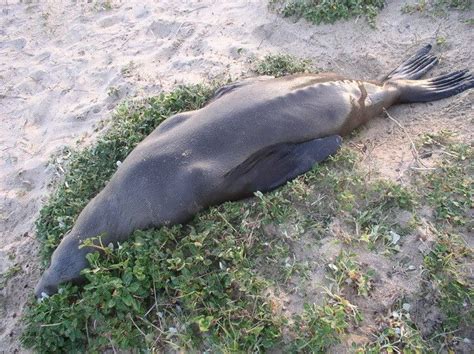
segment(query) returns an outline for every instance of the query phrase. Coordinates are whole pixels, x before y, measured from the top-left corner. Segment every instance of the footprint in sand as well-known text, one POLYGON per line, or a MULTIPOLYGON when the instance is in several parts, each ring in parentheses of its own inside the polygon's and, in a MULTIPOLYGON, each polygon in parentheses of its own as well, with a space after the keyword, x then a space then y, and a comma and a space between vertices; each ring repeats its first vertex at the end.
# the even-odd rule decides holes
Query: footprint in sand
POLYGON ((98 25, 103 28, 107 28, 124 21, 124 17, 122 16, 110 16, 104 18, 98 22, 98 25))
POLYGON ((195 30, 195 26, 191 23, 186 23, 172 22, 164 20, 157 20, 152 22, 148 28, 147 33, 151 33, 157 38, 163 39, 188 38, 193 34, 195 30))
POLYGON ((26 46, 27 42, 25 38, 20 38, 16 39, 7 41, 0 42, 0 49, 9 48, 15 49, 19 51, 23 49, 26 46))

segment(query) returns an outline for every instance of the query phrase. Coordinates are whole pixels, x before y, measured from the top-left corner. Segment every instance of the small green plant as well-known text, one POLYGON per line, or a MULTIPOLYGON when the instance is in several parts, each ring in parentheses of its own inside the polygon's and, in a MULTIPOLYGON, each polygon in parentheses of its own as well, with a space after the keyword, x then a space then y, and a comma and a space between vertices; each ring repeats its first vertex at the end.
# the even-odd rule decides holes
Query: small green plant
POLYGON ((107 95, 110 97, 115 97, 115 98, 119 97, 120 93, 120 89, 115 86, 110 86, 107 91, 107 95))
POLYGON ((452 144, 455 140, 455 133, 449 130, 441 130, 436 133, 430 133, 422 134, 420 138, 420 142, 417 144, 419 148, 423 149, 436 148, 444 148, 448 145, 452 144))
POLYGON ((340 288, 347 286, 354 287, 359 295, 367 297, 373 286, 372 281, 374 271, 370 269, 366 271, 363 270, 361 264, 355 260, 355 254, 341 251, 334 263, 329 264, 328 266, 331 277, 338 286, 340 288))
POLYGON ((419 0, 419 1, 413 4, 405 4, 401 9, 402 13, 407 14, 412 14, 416 12, 424 12, 427 6, 427 0, 419 0))
POLYGON ((275 0, 271 2, 271 6, 278 7, 281 14, 286 17, 292 16, 301 17, 315 24, 326 23, 333 23, 341 19, 345 20, 354 17, 364 16, 371 25, 375 26, 375 19, 378 13, 385 3, 385 0, 345 0, 341 1, 321 0, 301 0, 281 1, 275 0))
POLYGON ((446 11, 451 10, 456 10, 465 11, 471 8, 472 4, 471 0, 419 0, 414 3, 405 4, 401 9, 402 13, 408 14, 412 14, 417 12, 430 14, 436 16, 442 16, 446 15, 446 11))
POLYGON ((133 71, 136 69, 136 65, 135 62, 131 61, 126 65, 121 68, 121 73, 123 77, 128 77, 132 76, 133 71))
POLYGON ((474 292, 469 283, 469 278, 468 271, 463 264, 472 260, 472 250, 468 248, 460 237, 454 234, 446 233, 442 233, 438 235, 438 240, 428 255, 424 258, 424 265, 428 271, 427 277, 434 285, 438 292, 439 305, 445 315, 445 319, 442 324, 442 332, 449 332, 463 328, 469 328, 474 322, 474 311, 472 307, 474 292))
MULTIPOLYGON (((313 212, 312 219, 327 224, 335 215, 346 224, 353 226, 353 231, 345 241, 357 241, 365 243, 373 250, 380 243, 386 246, 386 251, 397 251, 399 247, 395 239, 408 234, 416 225, 415 215, 412 221, 404 225, 399 222, 397 216, 402 211, 413 212, 416 205, 416 199, 411 189, 390 181, 381 179, 367 183, 363 172, 356 167, 358 156, 354 152, 343 148, 338 154, 329 159, 329 163, 316 166, 312 172, 306 174, 302 179, 309 185, 313 185, 321 199, 317 208, 312 208, 313 212)), ((311 204, 311 197, 306 197, 311 204)))
POLYGON ((258 191, 254 194, 260 201, 264 211, 263 216, 262 215, 264 221, 269 222, 271 221, 279 223, 284 221, 288 219, 293 211, 290 201, 286 199, 283 195, 282 191, 277 191, 274 193, 268 194, 264 194, 258 191))
POLYGON ((470 9, 472 5, 472 1, 470 0, 435 0, 435 5, 438 6, 443 6, 449 8, 460 10, 466 10, 470 9))
POLYGON ((378 330, 373 335, 376 339, 363 346, 354 348, 356 353, 369 353, 373 354, 378 353, 418 353, 431 352, 432 350, 423 338, 411 319, 409 312, 410 305, 407 303, 402 304, 400 300, 387 316, 380 319, 378 330))
POLYGON ((472 202, 474 197, 474 150, 471 146, 454 142, 452 133, 443 131, 438 134, 423 135, 422 139, 421 148, 424 154, 431 154, 432 151, 439 151, 443 156, 441 161, 436 170, 430 173, 420 176, 419 181, 422 191, 428 202, 435 209, 435 216, 437 220, 452 225, 464 225, 469 226, 472 222, 469 212, 473 206, 472 202))
POLYGON ((472 263, 472 252, 461 235, 472 228, 471 212, 474 193, 474 156, 472 147, 467 144, 459 143, 455 134, 449 131, 439 131, 441 132, 422 135, 419 148, 425 156, 439 155, 440 161, 436 164, 436 169, 416 176, 415 182, 422 200, 434 209, 432 231, 437 239, 424 258, 424 287, 420 297, 433 299, 431 305, 441 310, 443 318, 434 329, 428 341, 436 348, 446 348, 451 351, 455 351, 456 334, 467 333, 474 323, 474 312, 472 308, 472 298, 474 294, 470 283, 466 264, 472 263))
POLYGON ((7 271, 0 275, 0 290, 2 290, 10 279, 22 271, 22 269, 20 265, 16 264, 10 267, 9 267, 7 271))
POLYGON ((328 298, 327 303, 321 306, 305 304, 304 309, 302 314, 295 316, 292 334, 292 340, 288 350, 292 352, 300 352, 319 353, 324 352, 333 345, 339 343, 341 337, 347 330, 351 323, 357 323, 361 318, 358 309, 346 299, 340 295, 338 295, 327 289, 328 298))
POLYGON ((440 46, 446 45, 447 41, 447 39, 446 38, 442 36, 438 36, 436 39, 436 43, 439 47, 440 46))
POLYGON ((398 251, 398 246, 396 240, 398 237, 394 235, 402 236, 410 232, 414 226, 414 222, 405 227, 401 227, 396 220, 396 215, 403 210, 412 211, 415 204, 413 193, 407 188, 395 183, 383 180, 379 180, 372 185, 370 189, 366 192, 365 197, 358 205, 353 212, 356 229, 359 230, 360 237, 360 241, 366 242, 370 247, 374 247, 376 242, 382 240, 391 250, 398 251))
POLYGON ((263 59, 258 61, 254 67, 255 72, 260 75, 270 75, 278 77, 286 75, 311 71, 311 61, 304 59, 300 59, 290 55, 282 54, 277 54, 273 55, 266 55, 263 59))
POLYGON ((427 176, 427 182, 432 186, 427 193, 428 200, 435 208, 436 215, 438 219, 443 220, 451 224, 461 225, 465 225, 472 222, 469 215, 469 211, 472 207, 474 184, 472 175, 464 174, 464 169, 462 165, 446 165, 441 168, 440 173, 433 173, 427 176))
POLYGON ((42 19, 46 22, 47 22, 51 15, 49 12, 42 12, 41 15, 42 19))
POLYGON ((95 1, 93 7, 95 11, 109 11, 113 9, 114 8, 113 1, 111 0, 98 0, 100 1, 95 1))

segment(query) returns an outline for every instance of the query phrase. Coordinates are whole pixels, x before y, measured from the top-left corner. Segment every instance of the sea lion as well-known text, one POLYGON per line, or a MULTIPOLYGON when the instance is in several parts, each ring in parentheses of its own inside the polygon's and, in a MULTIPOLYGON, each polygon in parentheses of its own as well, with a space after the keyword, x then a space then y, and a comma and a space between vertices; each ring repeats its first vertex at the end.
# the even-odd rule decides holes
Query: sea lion
POLYGON ((426 45, 396 69, 379 82, 352 80, 333 74, 306 74, 275 78, 259 78, 231 84, 218 90, 213 100, 201 109, 172 116, 159 126, 129 154, 103 190, 84 208, 71 231, 67 234, 53 254, 50 267, 45 271, 35 290, 36 296, 55 293, 62 282, 82 280, 80 271, 88 266, 85 255, 94 250, 88 247, 78 248, 84 240, 101 234, 103 244, 125 241, 134 230, 183 223, 203 208, 223 202, 250 196, 257 191, 270 191, 310 169, 316 164, 337 151, 341 144, 341 137, 381 113, 383 109, 397 103, 433 101, 454 95, 474 86, 474 78, 465 70, 424 80, 418 80, 436 64, 439 59, 429 54, 432 45, 426 45))

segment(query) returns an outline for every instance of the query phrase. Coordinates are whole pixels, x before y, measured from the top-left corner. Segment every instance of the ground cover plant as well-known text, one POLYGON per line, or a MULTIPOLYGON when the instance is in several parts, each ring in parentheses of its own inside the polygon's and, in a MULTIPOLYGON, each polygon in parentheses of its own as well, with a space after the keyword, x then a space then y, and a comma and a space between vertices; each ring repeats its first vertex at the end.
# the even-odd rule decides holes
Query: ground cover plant
POLYGON ((297 73, 303 73, 312 71, 312 64, 310 60, 306 59, 296 58, 290 55, 280 54, 275 55, 269 54, 262 59, 257 61, 254 66, 254 71, 259 75, 282 76, 297 73))
POLYGON ((427 134, 421 138, 421 150, 434 151, 441 151, 442 157, 437 169, 433 172, 417 176, 416 183, 426 203, 433 208, 433 233, 437 237, 429 253, 425 255, 424 260, 426 287, 421 291, 427 302, 434 303, 439 309, 442 320, 433 334, 439 347, 452 349, 454 343, 461 342, 468 336, 469 330, 474 325, 473 294, 474 296, 470 265, 472 265, 472 248, 468 246, 469 236, 474 226, 472 215, 474 196, 474 150, 471 145, 456 141, 454 132, 442 131, 436 134, 427 134))
POLYGON ((333 23, 339 20, 345 20, 354 17, 365 17, 370 24, 374 25, 377 14, 385 4, 385 0, 345 0, 341 1, 335 0, 293 0, 289 1, 273 0, 269 4, 285 17, 292 17, 303 18, 310 22, 315 24, 326 23, 333 23))
POLYGON ((402 13, 406 13, 411 14, 417 12, 424 13, 436 16, 442 16, 446 15, 446 11, 451 10, 457 10, 464 11, 469 10, 472 6, 472 0, 419 0, 412 3, 408 3, 404 5, 401 9, 402 13))
MULTIPOLYGON (((286 352, 322 352, 348 344, 354 352, 417 352, 456 347, 472 324, 471 289, 465 266, 470 254, 463 237, 470 225, 469 213, 473 194, 473 152, 470 146, 458 143, 447 131, 420 137, 418 148, 421 156, 443 151, 437 169, 415 173, 409 186, 369 176, 360 166, 361 153, 347 145, 335 156, 272 193, 258 193, 249 200, 223 204, 200 213, 188 224, 136 232, 127 242, 117 246, 101 245, 102 252, 88 255, 90 266, 84 273, 88 281, 83 288, 67 285, 57 294, 39 303, 32 299, 24 319, 26 326, 22 339, 25 346, 39 352, 75 352, 129 349, 162 351, 175 349, 215 352, 258 351, 280 347, 286 352), (398 296, 375 316, 369 305, 377 302, 381 293, 388 292, 384 263, 391 269, 404 262, 409 243, 423 222, 431 224, 433 242, 418 259, 425 286, 410 294, 398 296), (430 329, 423 322, 427 300, 430 309, 439 309, 440 321, 430 329), (294 307, 285 298, 302 297, 303 305, 294 307), (419 211, 427 207, 434 212, 428 219, 419 211), (365 338, 361 343, 350 339, 351 333, 365 338), (314 277, 322 271, 323 275, 315 284, 314 277), (311 292, 310 285, 316 285, 316 292, 311 292)), ((137 103, 128 103, 119 108, 109 128, 92 147, 72 152, 64 167, 67 171, 56 192, 41 211, 36 227, 45 262, 86 203, 101 190, 117 166, 135 145, 172 113, 201 107, 212 95, 214 87, 199 85, 178 88, 171 92, 137 103)), ((306 65, 288 56, 269 56, 255 66, 266 74, 283 74, 306 70, 306 65)))

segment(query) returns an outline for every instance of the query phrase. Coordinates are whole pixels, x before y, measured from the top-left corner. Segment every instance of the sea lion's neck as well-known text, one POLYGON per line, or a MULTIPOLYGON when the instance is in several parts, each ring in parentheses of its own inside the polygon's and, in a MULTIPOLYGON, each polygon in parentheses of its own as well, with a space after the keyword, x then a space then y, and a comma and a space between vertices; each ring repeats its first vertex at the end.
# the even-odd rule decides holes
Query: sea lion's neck
POLYGON ((119 209, 119 204, 116 195, 102 191, 86 206, 80 214, 73 228, 67 237, 74 237, 77 241, 81 243, 90 238, 100 238, 103 244, 108 245, 112 240, 116 241, 118 240, 123 241, 131 231, 134 225, 127 226, 127 220, 124 220, 119 209))

